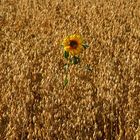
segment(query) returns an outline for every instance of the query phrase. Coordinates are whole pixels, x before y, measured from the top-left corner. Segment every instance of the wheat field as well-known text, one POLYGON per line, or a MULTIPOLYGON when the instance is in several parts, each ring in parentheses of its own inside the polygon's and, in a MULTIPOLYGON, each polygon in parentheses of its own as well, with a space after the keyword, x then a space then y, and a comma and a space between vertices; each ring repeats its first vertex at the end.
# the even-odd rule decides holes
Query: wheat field
POLYGON ((46 0, 1 0, 0 3, 0 140, 140 140, 140 1, 138 0, 46 0), (63 38, 71 34, 80 34, 89 45, 90 47, 83 51, 80 55, 81 60, 80 64, 72 65, 69 69, 68 74, 69 82, 64 88, 64 78, 65 72, 63 67, 66 62, 63 55, 63 51, 60 46, 63 38), (90 65, 91 70, 85 68, 90 65))

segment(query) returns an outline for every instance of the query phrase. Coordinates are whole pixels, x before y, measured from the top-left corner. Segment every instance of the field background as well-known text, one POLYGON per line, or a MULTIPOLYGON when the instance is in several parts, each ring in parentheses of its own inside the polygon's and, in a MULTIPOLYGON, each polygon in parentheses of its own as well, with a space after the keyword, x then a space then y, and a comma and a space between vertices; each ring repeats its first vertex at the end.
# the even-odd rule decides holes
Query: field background
POLYGON ((138 0, 47 0, 1 0, 0 3, 0 140, 91 140, 140 140, 140 49, 140 1, 138 0), (65 73, 63 67, 65 61, 63 55, 63 51, 60 46, 64 37, 73 33, 80 34, 86 40, 90 47, 80 54, 81 61, 80 65, 71 66, 68 73, 69 82, 65 89, 63 85, 65 73), (91 71, 85 68, 90 64, 91 71))

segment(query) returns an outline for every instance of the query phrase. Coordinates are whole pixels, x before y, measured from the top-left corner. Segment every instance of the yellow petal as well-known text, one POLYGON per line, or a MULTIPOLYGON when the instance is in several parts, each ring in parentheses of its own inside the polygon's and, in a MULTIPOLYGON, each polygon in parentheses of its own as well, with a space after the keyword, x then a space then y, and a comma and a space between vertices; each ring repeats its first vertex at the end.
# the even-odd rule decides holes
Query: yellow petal
POLYGON ((69 52, 70 50, 70 46, 65 46, 64 49, 65 51, 69 52))

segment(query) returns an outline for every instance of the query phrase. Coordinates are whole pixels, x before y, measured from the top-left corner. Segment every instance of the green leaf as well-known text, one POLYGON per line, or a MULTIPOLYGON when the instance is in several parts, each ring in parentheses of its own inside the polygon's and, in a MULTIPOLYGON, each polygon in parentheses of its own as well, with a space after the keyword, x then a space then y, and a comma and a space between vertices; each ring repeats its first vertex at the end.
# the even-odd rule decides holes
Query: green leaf
POLYGON ((72 64, 76 64, 80 63, 80 58, 75 56, 73 57, 72 57, 70 61, 71 61, 72 64))
POLYGON ((69 56, 69 52, 64 51, 66 52, 64 52, 64 57, 67 59, 69 56))
POLYGON ((85 48, 83 49, 87 49, 89 46, 86 44, 81 45, 85 48))

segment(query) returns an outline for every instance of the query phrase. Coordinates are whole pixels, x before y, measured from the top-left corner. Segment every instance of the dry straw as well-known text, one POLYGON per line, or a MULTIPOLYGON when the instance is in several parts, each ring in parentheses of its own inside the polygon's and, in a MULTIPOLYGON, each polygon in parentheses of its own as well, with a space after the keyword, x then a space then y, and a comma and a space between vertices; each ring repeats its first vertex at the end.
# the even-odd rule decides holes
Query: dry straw
MULTIPOLYGON (((140 5, 139 0, 46 0, 1 0, 0 3, 0 140, 139 140, 140 136, 140 28, 139 9, 140 5), (75 47, 77 44, 81 46, 81 39, 77 41, 77 36, 72 36, 75 40, 71 42, 69 47, 65 47, 65 50, 71 53, 67 59, 64 57, 64 52, 60 46, 62 39, 72 34, 81 35, 90 47, 81 52, 81 47, 76 51, 71 50, 70 46, 75 47), (80 58, 80 63, 76 64, 71 64, 66 72, 64 68, 70 59, 75 56, 80 58), (64 78, 68 73, 68 84, 64 87, 64 78)), ((72 58, 72 62, 79 61, 79 59, 72 58)), ((65 53, 65 57, 67 57, 68 53, 65 53)))

